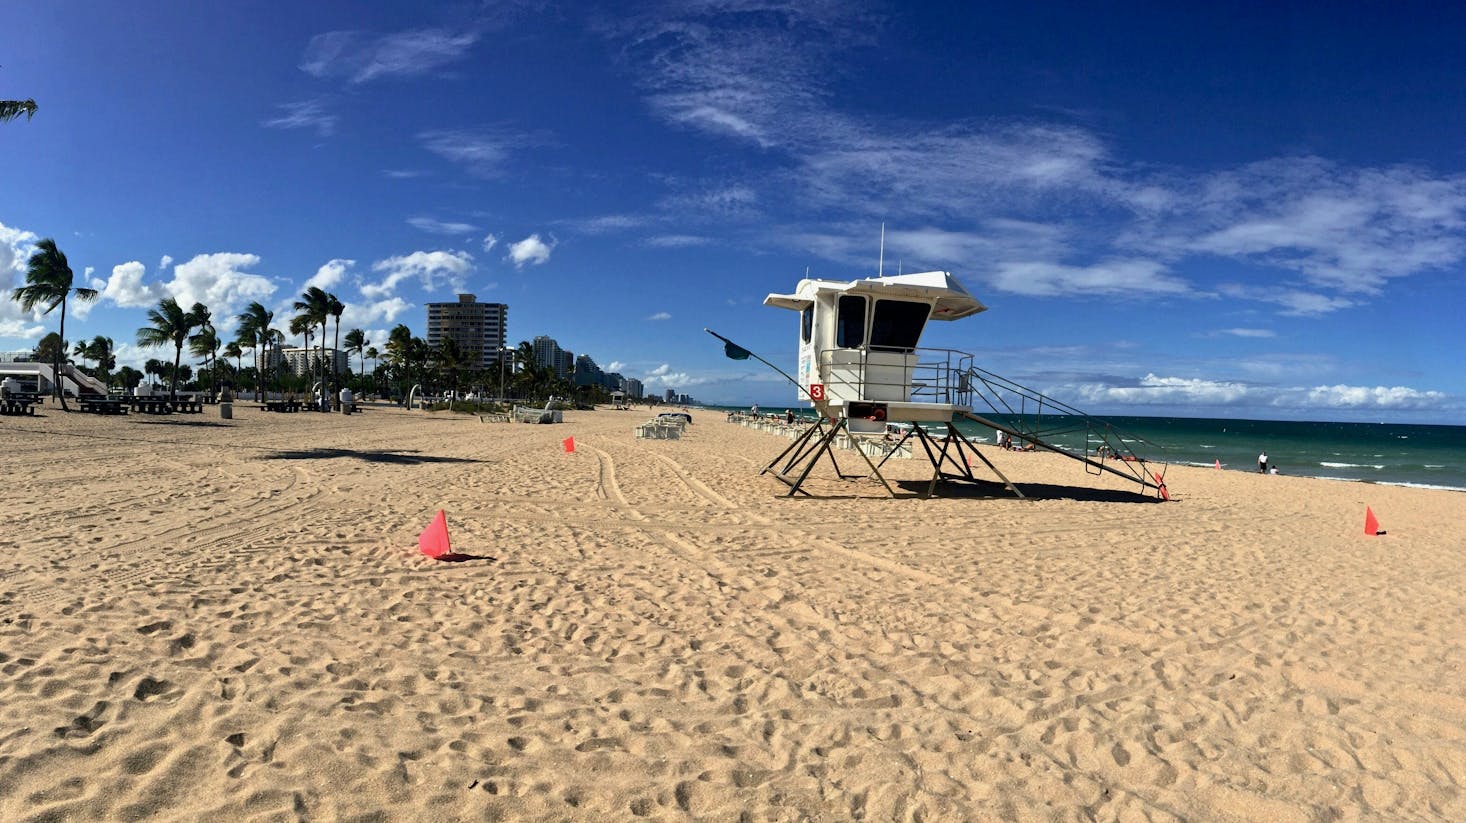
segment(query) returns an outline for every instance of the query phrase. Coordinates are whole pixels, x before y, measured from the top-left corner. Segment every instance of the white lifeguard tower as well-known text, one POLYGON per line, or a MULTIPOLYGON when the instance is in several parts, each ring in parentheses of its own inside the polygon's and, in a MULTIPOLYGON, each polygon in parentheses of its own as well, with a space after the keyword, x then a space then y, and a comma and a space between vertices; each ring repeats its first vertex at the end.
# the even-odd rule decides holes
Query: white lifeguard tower
POLYGON ((918 345, 928 320, 949 321, 969 317, 987 309, 947 272, 934 271, 844 282, 804 278, 793 294, 769 294, 763 304, 801 312, 797 379, 811 401, 848 420, 852 433, 884 433, 887 421, 946 422, 959 407, 946 379, 951 370, 919 368, 918 345))
MULTIPOLYGON (((988 466, 1014 495, 1025 496, 952 424, 959 415, 1026 443, 1080 460, 1097 472, 1108 471, 1165 494, 1160 474, 1152 475, 1112 428, 1067 405, 975 366, 972 355, 956 350, 920 348, 921 335, 930 321, 959 321, 987 309, 948 272, 934 271, 846 281, 803 278, 791 294, 768 294, 763 304, 799 312, 797 385, 802 397, 819 411, 819 419, 763 470, 767 472, 787 456, 793 455, 774 475, 790 486, 789 495, 795 494, 821 458, 843 431, 854 437, 885 436, 891 423, 906 423, 900 440, 878 465, 859 449, 874 476, 895 496, 878 469, 907 439, 916 438, 935 470, 924 496, 929 496, 941 479, 976 482, 970 457, 988 466), (1079 451, 1050 444, 1052 434, 1084 431, 1086 446, 1079 451), (999 420, 980 416, 972 412, 974 399, 981 399, 999 420), (946 426, 935 438, 926 426, 946 426), (1087 449, 1101 443, 1092 460, 1087 449), (1037 423, 1029 423, 1030 409, 1037 413, 1037 423)), ((844 474, 835 464, 841 479, 868 476, 844 474)))

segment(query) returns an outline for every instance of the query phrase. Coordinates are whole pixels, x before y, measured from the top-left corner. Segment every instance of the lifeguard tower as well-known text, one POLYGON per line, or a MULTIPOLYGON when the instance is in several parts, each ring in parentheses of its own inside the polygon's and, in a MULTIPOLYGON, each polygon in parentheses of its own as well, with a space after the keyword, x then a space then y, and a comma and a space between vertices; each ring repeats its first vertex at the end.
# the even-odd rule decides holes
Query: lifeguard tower
POLYGON ((802 279, 792 294, 768 294, 764 304, 799 312, 798 383, 801 398, 817 408, 820 418, 764 469, 789 485, 789 496, 796 494, 822 455, 834 459, 831 447, 839 436, 888 438, 893 424, 901 424, 899 440, 878 464, 859 448, 871 475, 848 475, 836 468, 842 479, 873 476, 894 496, 879 469, 906 440, 916 439, 935 471, 923 497, 931 495, 941 480, 979 482, 972 470, 973 459, 987 466, 1011 493, 1024 496, 953 423, 960 416, 991 428, 1027 448, 1048 450, 1082 461, 1093 473, 1110 472, 1165 495, 1163 478, 1130 450, 1131 438, 1069 406, 976 366, 970 353, 918 347, 929 321, 955 321, 987 309, 948 272, 933 271, 847 281, 802 279), (1083 443, 1077 448, 1052 442, 1056 436, 1083 432, 1083 443), (993 416, 974 414, 973 401, 982 402, 993 416))

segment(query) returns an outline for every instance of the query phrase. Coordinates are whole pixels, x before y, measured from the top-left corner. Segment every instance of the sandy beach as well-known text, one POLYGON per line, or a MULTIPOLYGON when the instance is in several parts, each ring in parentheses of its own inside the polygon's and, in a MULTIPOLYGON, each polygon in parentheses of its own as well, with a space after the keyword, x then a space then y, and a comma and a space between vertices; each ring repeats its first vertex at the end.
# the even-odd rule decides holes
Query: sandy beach
POLYGON ((1162 504, 1054 455, 983 451, 1038 500, 972 496, 914 500, 908 491, 931 473, 924 460, 887 463, 906 497, 890 500, 878 485, 815 473, 812 499, 786 499, 780 483, 757 472, 789 442, 700 411, 680 441, 635 440, 646 411, 567 412, 564 425, 489 424, 472 417, 375 407, 360 415, 268 414, 240 402, 233 418, 64 415, 51 403, 35 418, 0 418, 0 453, 7 483, 0 561, 0 816, 5 821, 184 819, 273 820, 1403 820, 1466 820, 1466 494, 1173 466, 1166 478, 1174 501, 1162 504), (417 554, 417 536, 441 507, 463 562, 439 563, 417 554), (1366 504, 1387 534, 1363 535, 1366 504))

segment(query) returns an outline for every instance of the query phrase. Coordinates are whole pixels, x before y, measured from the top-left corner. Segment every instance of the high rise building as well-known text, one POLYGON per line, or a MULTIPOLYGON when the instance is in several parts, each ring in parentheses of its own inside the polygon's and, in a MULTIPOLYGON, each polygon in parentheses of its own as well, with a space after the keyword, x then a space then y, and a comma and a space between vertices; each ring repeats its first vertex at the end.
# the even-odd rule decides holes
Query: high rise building
POLYGON ((536 364, 544 368, 552 370, 556 377, 565 378, 570 378, 574 374, 575 360, 573 352, 562 349, 554 339, 547 336, 542 335, 534 338, 532 342, 533 352, 536 364))
POLYGON ((625 378, 622 383, 622 389, 626 394, 628 398, 638 400, 643 399, 644 387, 642 381, 634 378, 625 378))
POLYGON ((473 294, 459 294, 456 302, 427 303, 426 343, 431 347, 439 347, 444 340, 452 339, 466 356, 467 362, 478 368, 495 367, 505 345, 507 329, 507 305, 499 303, 478 303, 473 294))
POLYGON ((350 371, 347 352, 329 347, 325 348, 324 358, 320 348, 285 347, 271 349, 266 363, 266 368, 277 368, 283 363, 288 371, 298 376, 318 375, 321 371, 330 371, 333 363, 338 374, 346 374, 350 371), (323 370, 321 363, 326 364, 323 370))

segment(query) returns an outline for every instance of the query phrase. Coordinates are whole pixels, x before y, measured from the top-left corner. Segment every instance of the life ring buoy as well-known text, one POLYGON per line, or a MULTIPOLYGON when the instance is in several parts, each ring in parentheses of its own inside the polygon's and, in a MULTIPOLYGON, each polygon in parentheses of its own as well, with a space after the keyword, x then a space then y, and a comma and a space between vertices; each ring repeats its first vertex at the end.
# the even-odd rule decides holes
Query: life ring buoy
POLYGON ((886 419, 886 412, 884 408, 877 407, 872 412, 869 419, 876 421, 882 421, 886 419))

